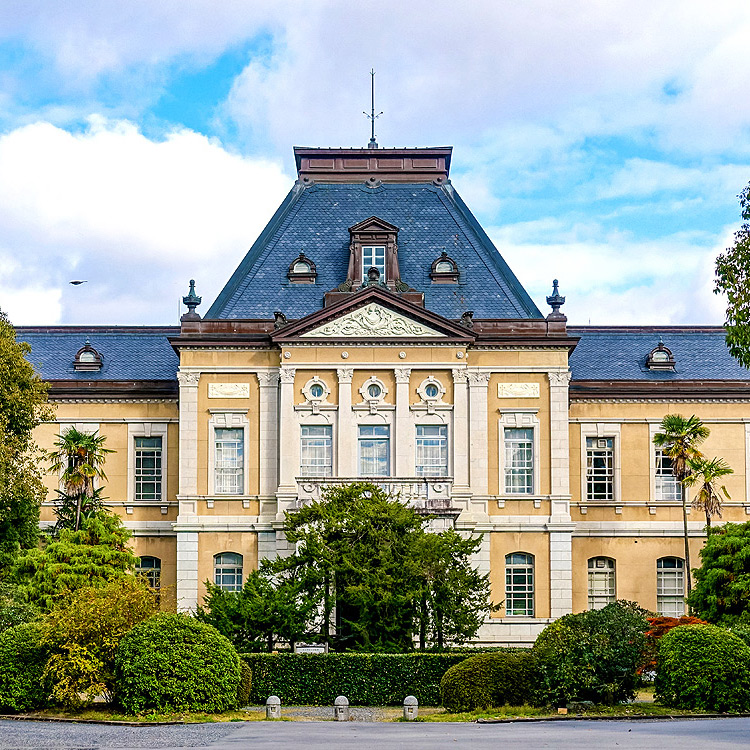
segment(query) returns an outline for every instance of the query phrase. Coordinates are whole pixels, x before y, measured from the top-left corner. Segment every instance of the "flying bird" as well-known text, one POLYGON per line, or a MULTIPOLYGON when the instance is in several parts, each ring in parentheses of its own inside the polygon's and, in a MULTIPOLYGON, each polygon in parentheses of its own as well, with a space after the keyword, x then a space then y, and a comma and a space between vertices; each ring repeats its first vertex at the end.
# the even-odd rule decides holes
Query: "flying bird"
POLYGON ((87 280, 71 280, 69 283, 76 286, 79 285, 86 283, 87 283, 87 280))

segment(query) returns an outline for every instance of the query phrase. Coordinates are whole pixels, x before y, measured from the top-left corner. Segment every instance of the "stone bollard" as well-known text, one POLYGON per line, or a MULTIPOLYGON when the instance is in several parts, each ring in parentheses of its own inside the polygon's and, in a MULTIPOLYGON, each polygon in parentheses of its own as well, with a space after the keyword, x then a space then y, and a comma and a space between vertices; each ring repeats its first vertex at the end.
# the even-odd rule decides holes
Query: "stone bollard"
POLYGON ((403 708, 403 718, 407 721, 412 721, 416 719, 418 715, 418 701, 416 697, 411 694, 404 699, 403 708))
POLYGON ((281 702, 279 696, 271 695, 266 702, 266 719, 281 719, 281 702))
POLYGON ((350 714, 349 711, 349 700, 344 696, 339 696, 335 699, 334 706, 334 719, 337 721, 349 721, 350 714))

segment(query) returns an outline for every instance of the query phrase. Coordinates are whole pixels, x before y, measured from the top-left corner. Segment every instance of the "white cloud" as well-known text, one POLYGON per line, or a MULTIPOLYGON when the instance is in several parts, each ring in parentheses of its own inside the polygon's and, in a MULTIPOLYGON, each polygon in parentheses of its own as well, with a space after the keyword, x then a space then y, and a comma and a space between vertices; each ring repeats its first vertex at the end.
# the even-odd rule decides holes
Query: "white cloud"
POLYGON ((47 311, 54 315, 45 322, 129 323, 177 321, 177 298, 186 292, 188 279, 194 277, 207 305, 211 302, 292 184, 277 164, 229 153, 218 143, 188 130, 174 131, 161 141, 148 140, 132 123, 93 118, 85 131, 75 135, 44 122, 26 126, 0 137, 0 284, 4 290, 16 289, 13 318, 15 323, 38 322, 39 289, 48 291, 47 311), (87 279, 87 284, 72 288, 67 282, 74 278, 87 279))

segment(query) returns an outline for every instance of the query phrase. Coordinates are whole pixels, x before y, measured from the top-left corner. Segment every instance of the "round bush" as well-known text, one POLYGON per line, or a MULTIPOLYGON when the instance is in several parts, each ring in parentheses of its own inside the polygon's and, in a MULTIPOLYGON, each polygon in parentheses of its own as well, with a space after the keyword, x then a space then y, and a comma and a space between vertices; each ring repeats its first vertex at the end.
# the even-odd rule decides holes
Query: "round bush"
POLYGON ((479 654, 471 657, 449 668, 443 676, 440 686, 442 704, 448 711, 459 712, 504 705, 521 705, 529 702, 530 682, 534 669, 534 653, 528 649, 479 654))
POLYGON ((125 711, 135 713, 151 710, 162 711, 193 711, 220 712, 236 707, 240 675, 239 657, 231 643, 214 628, 183 614, 159 614, 135 626, 120 641, 115 658, 116 700, 125 711))
POLYGON ((38 709, 48 704, 49 691, 48 681, 43 677, 48 654, 47 648, 43 645, 41 629, 37 623, 26 623, 11 627, 0 633, 0 710, 17 712, 38 709))
POLYGON ((690 625, 674 628, 661 639, 658 652, 655 698, 666 705, 680 708, 722 712, 750 712, 750 648, 739 637, 724 629, 711 625, 690 625))
POLYGON ((642 662, 646 641, 645 632, 649 627, 645 611, 632 603, 620 601, 608 605, 600 610, 590 610, 582 613, 566 615, 545 628, 538 637, 534 647, 538 660, 533 699, 537 705, 564 705, 571 701, 590 701, 601 704, 611 704, 633 698, 640 679, 637 672, 642 662))

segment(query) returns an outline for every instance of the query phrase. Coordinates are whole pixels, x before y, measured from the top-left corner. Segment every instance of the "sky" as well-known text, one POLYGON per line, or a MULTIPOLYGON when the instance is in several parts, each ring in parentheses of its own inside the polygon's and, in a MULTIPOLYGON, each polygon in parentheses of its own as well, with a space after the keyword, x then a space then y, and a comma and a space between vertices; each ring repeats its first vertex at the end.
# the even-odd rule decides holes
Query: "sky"
POLYGON ((725 302, 713 293, 713 259, 730 244, 740 221, 737 195, 750 180, 750 4, 745 0, 679 0, 498 0, 353 3, 349 0, 75 0, 3 0, 0 4, 0 306, 16 325, 97 324, 177 324, 189 279, 195 278, 205 312, 295 181, 292 146, 365 146, 369 137, 369 70, 376 70, 377 139, 382 147, 453 145, 451 180, 541 310, 557 277, 571 324, 722 324, 725 302))

